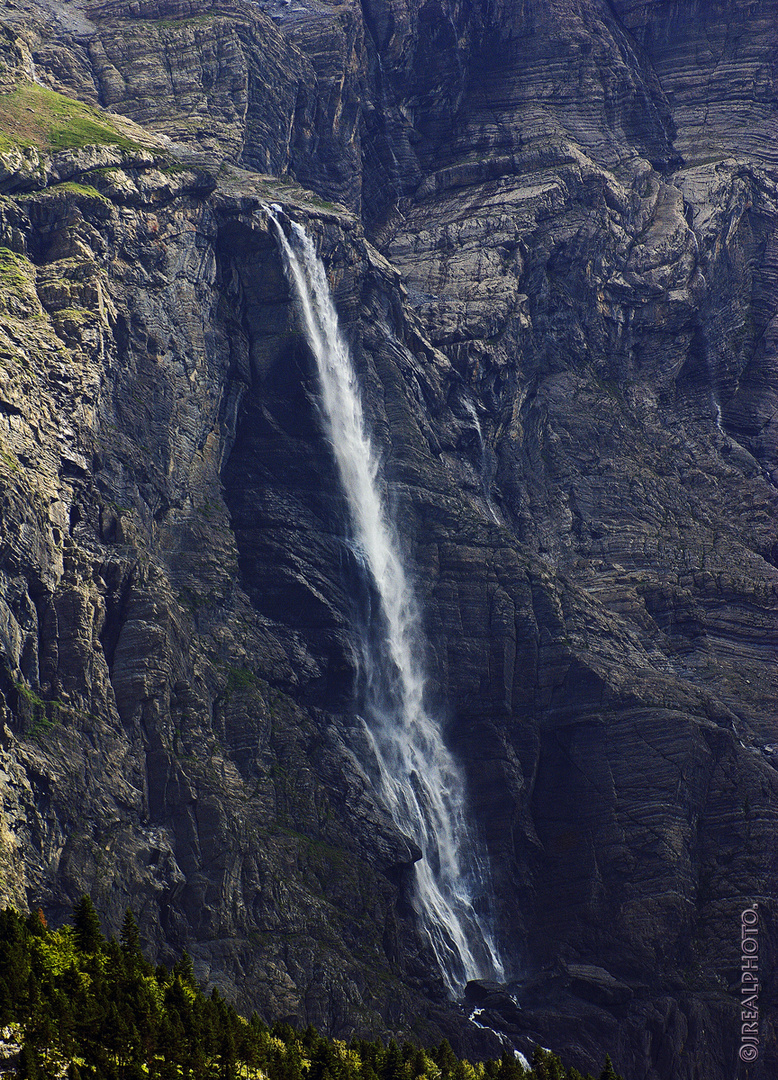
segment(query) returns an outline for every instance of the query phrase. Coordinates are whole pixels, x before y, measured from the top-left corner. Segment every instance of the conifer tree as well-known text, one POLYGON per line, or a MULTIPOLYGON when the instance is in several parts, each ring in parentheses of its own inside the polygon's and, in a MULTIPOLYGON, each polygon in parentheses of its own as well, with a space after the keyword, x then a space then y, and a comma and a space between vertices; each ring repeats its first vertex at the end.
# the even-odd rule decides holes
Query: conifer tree
POLYGON ((0 1027, 4 1027, 13 1019, 16 1000, 4 978, 0 975, 0 1027))
POLYGON ((447 1039, 444 1039, 433 1053, 434 1060, 441 1070, 444 1078, 448 1078, 454 1074, 458 1061, 447 1039))
POLYGON ((78 948, 86 955, 92 955, 99 952, 104 940, 98 916, 91 899, 88 895, 84 894, 75 906, 73 913, 73 922, 78 948))
POLYGON ((387 1048, 381 1073, 381 1080, 408 1080, 402 1054, 396 1042, 392 1039, 387 1048))
POLYGON ((300 1043, 295 1039, 287 1045, 287 1051, 284 1059, 281 1080, 302 1080, 304 1071, 302 1057, 300 1050, 300 1043))
POLYGON ((525 1074, 525 1070, 518 1060, 515 1055, 511 1054, 506 1050, 502 1054, 496 1076, 498 1080, 523 1080, 525 1074))
POLYGON ((537 1080, 565 1080, 564 1075, 564 1068, 561 1061, 556 1055, 540 1046, 536 1046, 533 1056, 533 1072, 537 1080))
POLYGON ((42 1075, 37 1053, 25 1038, 20 1056, 19 1068, 17 1074, 19 1080, 38 1080, 42 1075))
POLYGON ((186 949, 173 967, 173 974, 179 977, 185 983, 191 986, 196 986, 196 980, 193 965, 191 958, 186 949))
POLYGON ((138 960, 142 955, 140 936, 138 925, 133 912, 127 907, 124 917, 120 935, 120 940, 123 953, 129 959, 138 960))
POLYGON ((35 911, 30 912, 26 925, 30 932, 35 935, 45 935, 47 928, 47 922, 42 908, 38 907, 35 911))
POLYGON ((411 1078, 422 1077, 426 1074, 428 1062, 425 1054, 422 1048, 406 1043, 403 1047, 403 1057, 408 1064, 410 1069, 411 1078))
POLYGON ((604 1067, 600 1075, 600 1080, 623 1080, 616 1072, 613 1066, 609 1055, 606 1055, 604 1067))

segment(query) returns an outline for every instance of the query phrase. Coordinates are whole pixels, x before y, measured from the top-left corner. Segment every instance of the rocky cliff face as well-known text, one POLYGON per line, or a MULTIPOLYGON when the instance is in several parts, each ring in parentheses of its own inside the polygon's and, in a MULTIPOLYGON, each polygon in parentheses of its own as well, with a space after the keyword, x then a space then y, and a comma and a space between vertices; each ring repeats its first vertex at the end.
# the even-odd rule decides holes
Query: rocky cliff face
POLYGON ((482 993, 480 1017, 525 1051, 534 1039, 591 1069, 607 1049, 625 1075, 668 1080, 731 1076, 739 1049, 740 911, 760 903, 761 1054, 749 1077, 774 1075, 776 756, 776 280, 775 3, 401 3, 44 2, 3 9, 0 384, 0 651, 3 899, 61 917, 84 890, 113 928, 130 904, 162 957, 186 945, 200 977, 253 1008, 343 1034, 356 1029, 450 1038, 473 1054, 500 1046, 446 999, 407 903, 410 844, 394 829, 352 754, 354 566, 343 540, 344 507, 317 414, 315 377, 262 204, 271 199, 316 235, 353 353, 421 602, 447 735, 467 773, 472 811, 490 851, 501 941, 514 996, 482 993))

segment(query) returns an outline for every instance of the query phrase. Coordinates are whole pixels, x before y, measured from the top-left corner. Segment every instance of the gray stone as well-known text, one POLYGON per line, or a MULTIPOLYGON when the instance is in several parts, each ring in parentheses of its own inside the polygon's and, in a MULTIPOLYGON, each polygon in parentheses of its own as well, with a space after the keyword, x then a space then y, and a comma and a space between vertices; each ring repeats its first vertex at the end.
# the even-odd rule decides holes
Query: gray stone
MULTIPOLYGON (((113 931, 130 904, 155 955, 168 961, 186 946, 202 978, 250 1009, 331 1031, 451 1039, 464 1054, 499 1053, 495 1040, 447 1002, 407 900, 415 849, 377 805, 355 749, 353 615, 360 575, 344 541, 344 505, 315 405, 316 381, 262 203, 276 202, 317 237, 349 341, 428 630, 430 680, 491 858, 495 914, 510 987, 482 989, 490 1023, 525 1052, 532 1040, 560 1051, 583 1071, 598 1071, 606 1050, 626 1076, 724 1080, 736 1055, 740 909, 774 901, 776 598, 776 183, 768 56, 775 45, 775 5, 586 3, 247 5, 191 2, 6 8, 5 86, 34 72, 47 86, 123 113, 154 130, 137 154, 101 147, 3 151, 0 437, 0 685, 3 900, 42 905, 55 923, 86 890, 113 931)), ((775 1074, 775 1048, 766 1041, 755 1077, 775 1074)), ((765 1033, 774 1022, 770 977, 765 977, 765 1033)), ((765 919, 760 944, 774 951, 774 927, 765 919)))

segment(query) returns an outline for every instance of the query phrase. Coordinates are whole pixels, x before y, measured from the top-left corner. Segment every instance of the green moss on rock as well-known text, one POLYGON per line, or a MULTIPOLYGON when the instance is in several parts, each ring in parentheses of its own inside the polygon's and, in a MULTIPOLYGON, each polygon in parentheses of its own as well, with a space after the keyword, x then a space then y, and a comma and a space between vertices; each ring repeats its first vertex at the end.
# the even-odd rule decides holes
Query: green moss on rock
POLYGON ((43 311, 35 288, 35 269, 31 262, 23 256, 5 247, 0 247, 0 313, 16 318, 43 318, 43 311))

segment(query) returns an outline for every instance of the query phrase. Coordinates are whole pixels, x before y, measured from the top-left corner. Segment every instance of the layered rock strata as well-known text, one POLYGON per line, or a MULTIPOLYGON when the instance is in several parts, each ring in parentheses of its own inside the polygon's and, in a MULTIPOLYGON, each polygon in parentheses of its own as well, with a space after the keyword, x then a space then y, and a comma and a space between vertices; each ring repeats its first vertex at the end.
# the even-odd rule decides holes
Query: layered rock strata
MULTIPOLYGON (((411 917, 406 884, 415 853, 378 806, 354 755, 352 600, 358 571, 343 540, 344 508, 317 415, 314 373, 261 204, 272 199, 319 237, 426 618, 430 670, 450 740, 467 773, 472 812, 489 848, 511 995, 472 989, 481 1017, 526 1052, 534 1039, 592 1070, 607 1049, 624 1074, 661 1079, 731 1076, 738 1049, 741 909, 774 900, 776 812, 775 276, 778 179, 773 158, 775 4, 579 3, 81 4, 53 1, 6 11, 4 91, 35 82, 137 121, 92 150, 29 145, 6 95, 18 142, 2 151, 2 543, 3 893, 9 902, 42 904, 55 919, 86 889, 111 927, 130 903, 162 958, 186 945, 201 977, 248 1007, 343 1034, 357 1030, 450 1037, 470 1053, 500 1047, 447 1003, 411 917)), ((774 926, 764 914, 761 1052, 753 1077, 774 1073, 774 926)))

